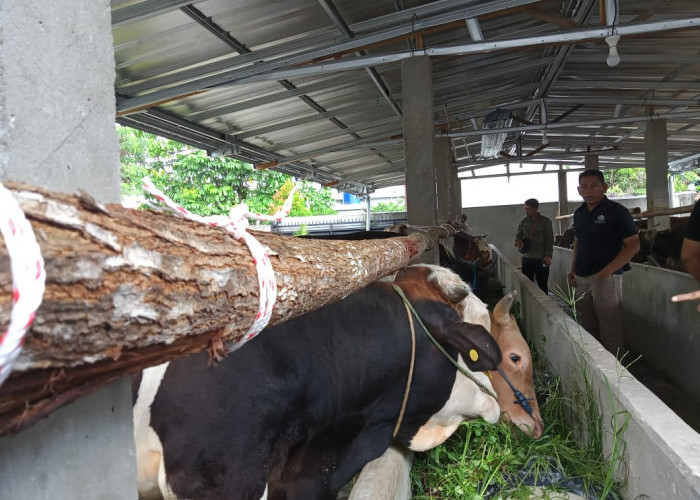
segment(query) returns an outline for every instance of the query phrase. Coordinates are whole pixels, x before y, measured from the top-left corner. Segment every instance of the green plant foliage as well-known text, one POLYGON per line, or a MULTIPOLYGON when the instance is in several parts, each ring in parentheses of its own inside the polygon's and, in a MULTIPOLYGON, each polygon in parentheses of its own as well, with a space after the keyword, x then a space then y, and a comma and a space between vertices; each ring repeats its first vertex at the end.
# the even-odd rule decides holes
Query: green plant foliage
MULTIPOLYGON (((612 197, 629 196, 638 196, 646 194, 646 171, 642 168, 621 168, 623 169, 612 170, 606 174, 607 181, 609 186, 608 195, 612 197)), ((688 190, 690 185, 700 186, 700 169, 695 169, 673 175, 674 192, 683 192, 688 190)))
MULTIPOLYGON (((266 214, 274 213, 275 209, 281 207, 292 186, 292 178, 285 174, 270 170, 257 170, 252 165, 227 157, 209 157, 204 151, 194 150, 183 144, 127 127, 118 127, 120 143, 122 194, 127 195, 143 195, 141 179, 145 176, 150 176, 155 185, 175 201, 194 213, 205 216, 217 214, 227 214, 232 206, 245 202, 251 211, 266 214), (281 202, 275 202, 275 195, 279 201, 279 194, 286 184, 287 190, 281 202)), ((334 213, 332 191, 327 188, 319 189, 311 182, 303 182, 294 198, 291 216, 330 214, 334 213)))
POLYGON ((694 186, 696 190, 700 192, 700 168, 692 170, 687 171, 674 175, 674 191, 679 192, 688 191, 690 184, 694 186))
POLYGON ((378 203, 371 208, 371 212, 401 212, 406 211, 405 204, 403 200, 397 200, 399 201, 383 202, 378 203))
POLYGON ((638 168, 621 168, 623 169, 612 170, 609 172, 607 181, 609 186, 608 195, 612 197, 617 196, 629 196, 642 195, 646 194, 646 173, 644 169, 638 168))

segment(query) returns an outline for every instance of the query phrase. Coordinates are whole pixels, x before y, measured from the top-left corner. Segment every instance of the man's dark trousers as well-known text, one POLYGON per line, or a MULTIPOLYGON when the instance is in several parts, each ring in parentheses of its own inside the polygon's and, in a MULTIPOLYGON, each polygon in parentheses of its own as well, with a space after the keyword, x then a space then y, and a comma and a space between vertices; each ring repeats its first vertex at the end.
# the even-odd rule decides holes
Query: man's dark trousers
POLYGON ((546 294, 548 294, 548 288, 549 266, 546 266, 544 259, 522 257, 522 273, 532 281, 537 283, 540 289, 546 294))

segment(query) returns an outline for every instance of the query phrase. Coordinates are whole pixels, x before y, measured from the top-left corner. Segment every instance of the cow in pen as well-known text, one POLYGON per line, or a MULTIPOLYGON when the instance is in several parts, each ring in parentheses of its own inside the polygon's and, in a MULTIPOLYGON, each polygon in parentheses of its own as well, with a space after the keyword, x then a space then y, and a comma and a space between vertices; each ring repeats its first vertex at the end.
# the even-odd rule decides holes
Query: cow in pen
POLYGON ((496 340, 504 358, 497 369, 490 373, 491 381, 498 396, 498 400, 501 411, 509 421, 524 432, 535 438, 541 437, 544 427, 535 395, 532 354, 528 345, 521 332, 513 315, 509 312, 518 293, 514 289, 498 301, 491 313, 486 306, 453 271, 439 266, 418 265, 406 268, 398 272, 394 278, 395 282, 410 282, 417 283, 432 281, 448 300, 454 303, 459 314, 470 321, 484 326, 496 340))
MULTIPOLYGON (((396 278, 404 302, 392 283, 377 282, 337 302, 269 328, 215 366, 208 366, 206 352, 186 357, 145 371, 134 409, 140 494, 144 499, 161 489, 167 498, 212 499, 330 499, 369 461, 381 455, 392 442, 420 452, 443 443, 465 419, 483 418, 493 424, 501 412, 485 371, 495 370, 501 361, 501 350, 484 325, 490 320, 485 305, 475 312, 463 306, 470 289, 462 284, 461 291, 454 291, 440 279, 431 279, 429 267, 424 280, 396 278)), ((438 267, 440 276, 451 272, 438 267)))

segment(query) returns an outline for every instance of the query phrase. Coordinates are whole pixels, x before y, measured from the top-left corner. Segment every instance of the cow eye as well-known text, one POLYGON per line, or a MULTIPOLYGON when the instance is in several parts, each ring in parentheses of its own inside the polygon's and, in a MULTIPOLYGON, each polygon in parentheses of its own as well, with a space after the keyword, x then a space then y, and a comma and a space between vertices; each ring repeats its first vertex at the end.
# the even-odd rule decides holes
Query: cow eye
POLYGON ((511 354, 510 357, 511 361, 515 362, 513 363, 518 363, 520 360, 520 356, 516 354, 511 354))

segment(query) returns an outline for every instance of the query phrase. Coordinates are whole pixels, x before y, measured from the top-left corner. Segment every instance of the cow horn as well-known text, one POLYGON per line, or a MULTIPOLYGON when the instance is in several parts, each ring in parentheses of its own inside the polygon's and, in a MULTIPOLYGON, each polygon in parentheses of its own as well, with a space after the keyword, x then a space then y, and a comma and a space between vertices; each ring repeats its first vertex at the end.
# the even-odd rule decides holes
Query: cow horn
POLYGON ((513 290, 507 294, 495 305, 493 313, 495 321, 499 324, 503 325, 507 324, 510 320, 509 312, 512 305, 517 295, 517 290, 513 290))

